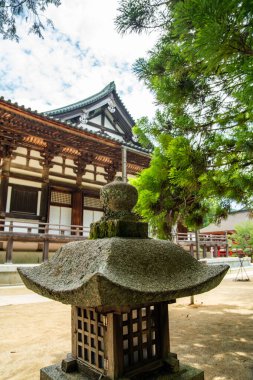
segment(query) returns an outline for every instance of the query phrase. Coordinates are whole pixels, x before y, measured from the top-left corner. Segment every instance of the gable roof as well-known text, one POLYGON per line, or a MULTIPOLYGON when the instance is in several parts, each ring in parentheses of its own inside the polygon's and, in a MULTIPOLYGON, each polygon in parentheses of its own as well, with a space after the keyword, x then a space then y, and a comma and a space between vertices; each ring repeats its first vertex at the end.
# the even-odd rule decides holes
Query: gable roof
POLYGON ((127 109, 116 91, 116 86, 114 81, 112 81, 100 91, 97 93, 90 96, 89 97, 74 103, 59 108, 44 112, 45 115, 50 116, 54 116, 58 115, 58 117, 61 115, 77 110, 82 109, 86 107, 90 108, 89 107, 107 98, 112 94, 114 98, 122 110, 129 120, 132 127, 135 123, 135 122, 133 118, 127 109))

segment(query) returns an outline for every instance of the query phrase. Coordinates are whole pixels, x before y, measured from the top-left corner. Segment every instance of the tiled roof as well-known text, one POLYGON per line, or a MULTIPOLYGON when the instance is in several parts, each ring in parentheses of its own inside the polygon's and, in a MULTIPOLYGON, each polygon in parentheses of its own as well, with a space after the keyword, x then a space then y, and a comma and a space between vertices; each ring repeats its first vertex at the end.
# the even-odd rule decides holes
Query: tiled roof
POLYGON ((114 82, 110 82, 106 87, 99 92, 87 98, 69 105, 52 110, 44 112, 45 115, 55 115, 60 114, 74 110, 83 107, 87 106, 101 99, 105 96, 109 95, 113 90, 117 90, 114 82))
POLYGON ((88 106, 100 100, 109 95, 114 91, 115 94, 119 103, 120 103, 122 108, 128 116, 133 126, 135 122, 133 118, 127 109, 119 96, 116 91, 116 87, 115 82, 111 82, 99 92, 87 98, 69 105, 52 110, 44 112, 45 115, 54 116, 54 115, 58 115, 88 106))
POLYGON ((31 114, 31 115, 35 115, 40 117, 47 121, 55 121, 58 123, 62 124, 63 126, 67 126, 73 128, 73 130, 81 130, 87 132, 92 135, 101 137, 107 140, 109 140, 117 142, 122 145, 129 147, 141 152, 149 154, 151 151, 136 145, 130 142, 126 142, 122 143, 122 141, 114 137, 112 137, 103 132, 99 131, 96 132, 88 128, 81 127, 76 123, 75 123, 68 121, 64 121, 61 119, 52 116, 47 114, 44 112, 39 112, 36 110, 31 110, 31 108, 27 108, 23 105, 19 106, 17 102, 13 102, 9 100, 4 99, 4 97, 0 97, 0 101, 2 101, 21 110, 25 111, 31 114))

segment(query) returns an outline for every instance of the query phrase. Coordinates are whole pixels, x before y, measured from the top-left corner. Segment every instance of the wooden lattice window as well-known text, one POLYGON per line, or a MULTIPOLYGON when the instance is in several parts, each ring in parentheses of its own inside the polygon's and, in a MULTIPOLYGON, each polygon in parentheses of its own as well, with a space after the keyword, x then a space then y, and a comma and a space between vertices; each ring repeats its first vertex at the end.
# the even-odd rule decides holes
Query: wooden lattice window
POLYGON ((12 191, 10 207, 10 212, 16 213, 22 215, 31 215, 35 216, 37 213, 38 191, 38 189, 31 188, 26 186, 20 186, 16 185, 12 187, 12 191))
POLYGON ((51 194, 51 203, 61 204, 64 205, 71 206, 71 199, 72 201, 71 193, 55 191, 52 191, 51 194))
POLYGON ((83 203, 83 207, 86 208, 90 208, 95 209, 93 208, 100 209, 101 211, 102 207, 102 204, 99 198, 89 197, 84 196, 83 203))
POLYGON ((157 314, 156 310, 154 306, 141 307, 143 308, 134 309, 127 313, 122 314, 122 326, 123 348, 123 365, 125 370, 129 369, 134 366, 136 366, 152 359, 156 359, 159 355, 157 314))
POLYGON ((103 370, 104 368, 104 316, 93 309, 83 308, 78 307, 77 310, 77 358, 81 361, 85 362, 99 370, 103 370))

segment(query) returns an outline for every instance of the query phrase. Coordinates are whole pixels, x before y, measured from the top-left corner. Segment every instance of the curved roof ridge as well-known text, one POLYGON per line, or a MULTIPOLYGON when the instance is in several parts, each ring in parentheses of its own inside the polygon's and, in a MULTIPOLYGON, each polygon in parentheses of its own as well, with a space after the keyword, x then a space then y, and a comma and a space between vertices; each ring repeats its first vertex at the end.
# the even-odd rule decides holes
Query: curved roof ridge
POLYGON ((95 101, 96 101, 109 94, 114 90, 116 90, 116 86, 114 80, 107 85, 100 91, 97 93, 90 96, 89 97, 82 100, 63 107, 44 112, 45 115, 54 115, 69 111, 80 107, 84 107, 90 104, 95 101))

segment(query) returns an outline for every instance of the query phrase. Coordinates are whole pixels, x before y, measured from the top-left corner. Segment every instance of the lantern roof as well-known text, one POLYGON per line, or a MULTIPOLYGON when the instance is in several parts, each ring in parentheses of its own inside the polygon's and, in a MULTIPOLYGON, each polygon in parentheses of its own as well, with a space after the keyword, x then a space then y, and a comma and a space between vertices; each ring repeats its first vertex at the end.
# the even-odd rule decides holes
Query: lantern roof
POLYGON ((168 241, 149 239, 114 238, 109 238, 69 243, 60 249, 49 262, 43 263, 40 267, 18 269, 22 279, 27 287, 40 294, 66 304, 76 305, 82 307, 96 307, 114 309, 125 306, 134 306, 158 302, 168 302, 177 298, 188 296, 208 291, 217 286, 221 281, 228 269, 226 265, 209 266, 201 264, 182 248, 168 241))

